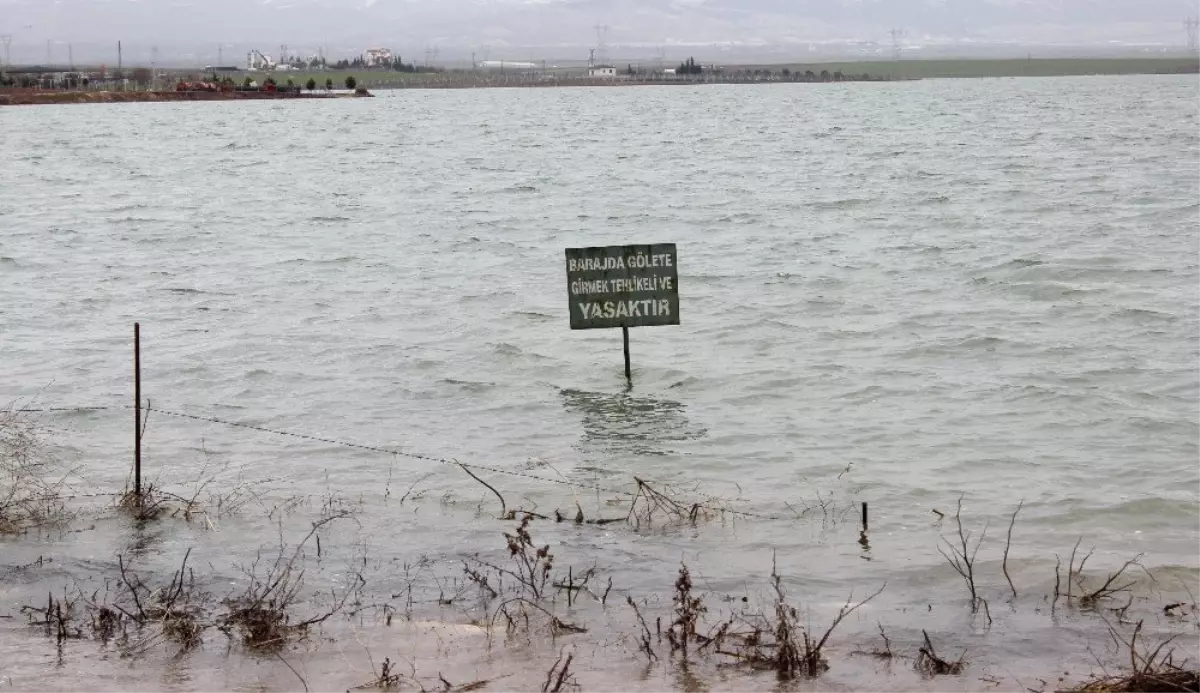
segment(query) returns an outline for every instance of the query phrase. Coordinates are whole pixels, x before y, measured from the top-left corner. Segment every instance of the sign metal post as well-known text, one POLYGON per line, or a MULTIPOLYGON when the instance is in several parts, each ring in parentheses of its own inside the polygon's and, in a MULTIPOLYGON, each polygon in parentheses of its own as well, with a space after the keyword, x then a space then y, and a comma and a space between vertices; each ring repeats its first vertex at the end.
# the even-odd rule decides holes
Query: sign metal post
POLYGON ((571 329, 622 328, 626 380, 631 384, 632 376, 629 346, 629 327, 680 324, 679 307, 677 250, 675 244, 651 244, 578 248, 566 248, 566 256, 570 325, 571 329))

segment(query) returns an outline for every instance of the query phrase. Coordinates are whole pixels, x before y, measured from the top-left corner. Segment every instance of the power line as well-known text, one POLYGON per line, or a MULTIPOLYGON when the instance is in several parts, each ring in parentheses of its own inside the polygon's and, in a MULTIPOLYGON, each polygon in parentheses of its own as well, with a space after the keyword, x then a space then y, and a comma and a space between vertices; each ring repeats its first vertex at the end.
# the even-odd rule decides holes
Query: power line
POLYGON ((892 41, 892 54, 893 60, 899 60, 901 56, 902 46, 902 41, 905 34, 904 29, 894 28, 889 31, 892 41))
POLYGON ((608 25, 596 25, 595 29, 597 36, 597 42, 596 53, 601 63, 605 65, 608 61, 608 53, 607 38, 610 28, 608 25))

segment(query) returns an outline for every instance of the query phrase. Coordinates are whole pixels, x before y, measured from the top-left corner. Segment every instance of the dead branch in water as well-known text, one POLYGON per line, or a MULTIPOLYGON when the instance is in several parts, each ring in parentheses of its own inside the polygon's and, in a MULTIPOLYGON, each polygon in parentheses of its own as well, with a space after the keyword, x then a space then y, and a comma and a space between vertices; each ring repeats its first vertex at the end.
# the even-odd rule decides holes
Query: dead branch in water
POLYGON ((570 670, 573 659, 574 653, 568 654, 564 661, 561 650, 558 659, 547 673, 546 680, 541 689, 542 693, 561 693, 564 689, 577 690, 579 686, 570 670))
POLYGON ((1014 512, 1011 518, 1008 530, 1002 565, 1003 572, 1009 584, 1012 591, 1014 601, 1018 596, 1017 591, 1009 574, 1007 566, 1007 562, 1010 549, 1013 529, 1017 515, 1023 507, 1023 500, 1021 500, 1017 508, 1014 512))
POLYGON ((566 580, 552 583, 554 588, 567 591, 568 606, 572 605, 574 601, 579 598, 574 594, 579 591, 586 590, 591 593, 587 586, 590 580, 594 575, 595 571, 594 567, 587 569, 577 580, 573 575, 573 568, 569 567, 568 576, 566 580))
POLYGON ((362 574, 357 574, 352 584, 346 587, 340 597, 335 596, 332 606, 315 616, 296 623, 291 622, 291 611, 299 601, 304 584, 304 570, 299 564, 305 544, 325 525, 351 515, 347 510, 337 510, 313 523, 310 531, 297 545, 290 556, 285 555, 283 547, 264 575, 259 575, 257 560, 246 572, 249 582, 242 592, 225 599, 227 611, 218 621, 218 628, 231 637, 236 630, 243 644, 252 649, 268 649, 281 647, 289 638, 304 635, 310 626, 322 623, 342 609, 353 590, 363 583, 362 574))
POLYGON ((63 524, 70 518, 65 501, 67 474, 58 471, 58 464, 38 434, 38 425, 11 408, 0 409, 0 535, 26 532, 40 527, 63 524))
POLYGON ((667 492, 655 489, 643 480, 634 476, 637 487, 626 520, 639 529, 643 520, 649 527, 657 514, 673 521, 688 521, 694 523, 701 517, 707 518, 710 513, 709 509, 697 502, 690 505, 678 501, 670 497, 667 492))
POLYGON ((701 597, 691 597, 691 590, 692 585, 689 571, 686 565, 681 564, 678 577, 675 584, 674 609, 676 616, 666 632, 673 652, 680 649, 684 657, 688 655, 688 641, 696 639, 696 626, 699 616, 707 610, 701 597))
POLYGON ((780 576, 773 562, 771 582, 775 595, 775 617, 773 623, 764 616, 764 626, 755 626, 750 633, 738 633, 727 636, 741 640, 737 650, 716 650, 721 654, 734 657, 743 663, 760 668, 774 669, 781 679, 790 679, 796 676, 816 677, 828 668, 828 662, 824 655, 824 650, 833 632, 845 618, 878 596, 886 587, 886 583, 866 598, 854 604, 852 594, 819 639, 798 624, 798 613, 788 603, 780 576))
POLYGON ((1066 593, 1062 592, 1061 562, 1056 553, 1056 579, 1052 603, 1052 612, 1060 598, 1064 598, 1068 608, 1073 603, 1084 609, 1094 609, 1100 601, 1112 598, 1121 593, 1128 593, 1137 582, 1133 580, 1115 585, 1130 567, 1139 565, 1143 554, 1139 554, 1124 563, 1117 571, 1110 573, 1106 581, 1097 588, 1089 591, 1084 586, 1083 569, 1087 561, 1094 553, 1094 549, 1090 550, 1076 566, 1074 560, 1083 537, 1079 537, 1073 549, 1068 564, 1068 570, 1066 578, 1066 593), (1074 592, 1078 587, 1079 593, 1074 592))
POLYGON ((642 626, 643 632, 640 649, 646 654, 648 660, 652 661, 658 658, 651 645, 651 633, 639 609, 631 596, 627 596, 627 602, 634 610, 640 624, 642 626))
MULTIPOLYGON (((207 616, 210 605, 210 595, 196 589, 194 574, 187 571, 187 563, 191 551, 189 547, 183 558, 180 566, 167 586, 152 589, 146 586, 141 578, 127 570, 122 556, 118 556, 121 582, 133 604, 123 607, 116 601, 114 606, 130 616, 133 622, 140 628, 153 624, 158 625, 162 636, 178 643, 183 652, 200 644, 203 633, 211 624, 207 616)), ((136 649, 145 649, 152 645, 159 634, 152 633, 135 645, 136 649)))
POLYGON ((479 586, 481 590, 485 591, 492 600, 496 598, 500 595, 491 585, 487 577, 464 561, 463 560, 464 572, 470 580, 479 586))
POLYGON ((871 653, 875 656, 881 659, 891 659, 895 656, 892 651, 890 641, 881 623, 877 623, 879 631, 884 643, 884 648, 881 650, 876 649, 871 653))
POLYGON ((816 676, 822 668, 828 668, 823 656, 822 651, 834 629, 849 615, 881 594, 886 587, 886 581, 880 588, 866 598, 857 603, 852 605, 853 594, 849 597, 815 647, 810 646, 807 633, 805 633, 804 671, 810 676, 816 676))
POLYGON ((1082 608, 1092 608, 1100 600, 1110 598, 1114 595, 1129 590, 1137 581, 1132 581, 1120 586, 1112 586, 1130 566, 1138 565, 1143 554, 1139 554, 1124 564, 1115 573, 1111 573, 1105 583, 1095 590, 1079 597, 1079 603, 1082 608))
POLYGON ((965 667, 965 652, 956 661, 952 662, 940 658, 936 653, 933 645, 927 633, 923 630, 924 643, 920 649, 915 665, 918 671, 930 676, 947 675, 957 675, 962 673, 965 667))
POLYGON ((456 463, 459 467, 472 478, 493 492, 501 502, 502 510, 500 515, 500 519, 510 519, 504 498, 495 488, 470 471, 469 468, 461 463, 456 463))
MULTIPOLYGON (((497 617, 501 614, 505 615, 509 631, 515 630, 517 621, 506 609, 510 604, 520 604, 523 608, 530 607, 540 612, 549 618, 553 634, 572 633, 587 633, 587 628, 563 621, 545 608, 534 602, 522 597, 516 597, 501 603, 494 612, 490 620, 489 632, 494 628, 497 617)), ((518 614, 524 617, 524 621, 528 625, 528 614, 518 614)))
POLYGON ((513 534, 504 533, 510 555, 517 567, 516 575, 521 584, 529 591, 535 600, 540 600, 543 595, 553 567, 554 557, 548 544, 540 548, 535 545, 529 530, 530 517, 527 515, 521 522, 513 534))
POLYGON ((1117 676, 1103 675, 1068 690, 1085 693, 1130 693, 1176 691, 1200 691, 1200 670, 1195 667, 1188 668, 1186 660, 1178 665, 1174 661, 1174 649, 1166 649, 1178 636, 1172 636, 1161 641, 1158 645, 1139 651, 1138 637, 1141 633, 1143 622, 1139 621, 1128 641, 1110 626, 1109 631, 1111 637, 1122 648, 1129 652, 1129 673, 1117 676))
POLYGON ((53 637, 61 645, 65 640, 83 638, 83 631, 76 623, 75 602, 67 599, 65 595, 60 599, 56 599, 52 593, 48 593, 48 601, 46 607, 23 606, 20 611, 26 615, 30 626, 40 626, 45 628, 46 637, 53 637))
POLYGON ((987 523, 972 549, 969 543, 971 532, 964 529, 961 518, 962 495, 958 500, 955 516, 957 531, 958 545, 954 544, 942 537, 950 551, 949 555, 938 545, 938 551, 964 580, 969 591, 972 605, 972 612, 978 611, 979 599, 975 582, 975 564, 977 553, 986 535, 987 529, 987 523))

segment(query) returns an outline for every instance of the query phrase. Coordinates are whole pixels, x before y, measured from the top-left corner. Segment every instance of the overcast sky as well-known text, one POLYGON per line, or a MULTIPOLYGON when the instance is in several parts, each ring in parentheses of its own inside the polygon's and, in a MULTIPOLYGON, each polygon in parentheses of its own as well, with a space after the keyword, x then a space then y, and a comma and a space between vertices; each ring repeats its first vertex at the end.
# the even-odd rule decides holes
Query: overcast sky
POLYGON ((916 46, 952 42, 1106 44, 1110 42, 1184 45, 1183 21, 1197 10, 1192 0, 0 0, 0 35, 9 34, 16 49, 32 54, 25 59, 43 59, 48 39, 62 52, 69 42, 83 52, 89 44, 104 45, 121 39, 131 46, 170 46, 228 43, 231 50, 259 44, 264 52, 277 53, 282 42, 301 52, 322 44, 332 54, 377 45, 421 53, 430 45, 452 54, 475 50, 495 58, 521 59, 524 48, 555 49, 572 56, 598 44, 596 25, 607 25, 607 42, 617 54, 632 48, 722 43, 805 47, 809 42, 874 41, 890 45, 889 29, 903 28, 905 45, 916 46))

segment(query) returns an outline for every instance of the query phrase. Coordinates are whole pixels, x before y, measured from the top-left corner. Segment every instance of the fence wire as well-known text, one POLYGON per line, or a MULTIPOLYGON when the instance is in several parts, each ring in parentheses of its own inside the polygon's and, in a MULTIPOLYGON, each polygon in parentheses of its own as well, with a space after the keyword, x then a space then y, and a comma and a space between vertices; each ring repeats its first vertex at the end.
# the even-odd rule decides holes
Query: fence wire
MULTIPOLYGON (((460 467, 473 470, 527 479, 537 482, 554 484, 626 497, 632 499, 640 494, 626 490, 609 488, 597 484, 545 477, 524 472, 471 463, 466 463, 453 459, 412 452, 408 452, 370 445, 270 428, 242 422, 169 410, 147 405, 142 410, 176 418, 192 420, 248 430, 271 435, 294 438, 383 454, 460 467)), ((131 405, 107 406, 23 408, 11 410, 22 413, 55 413, 130 410, 135 408, 131 405)), ((697 507, 711 511, 762 520, 778 521, 788 519, 779 516, 715 506, 698 502, 697 507)), ((702 494, 712 502, 719 501, 729 503, 736 501, 702 494)), ((100 495, 119 495, 115 494, 95 494, 100 495)))

